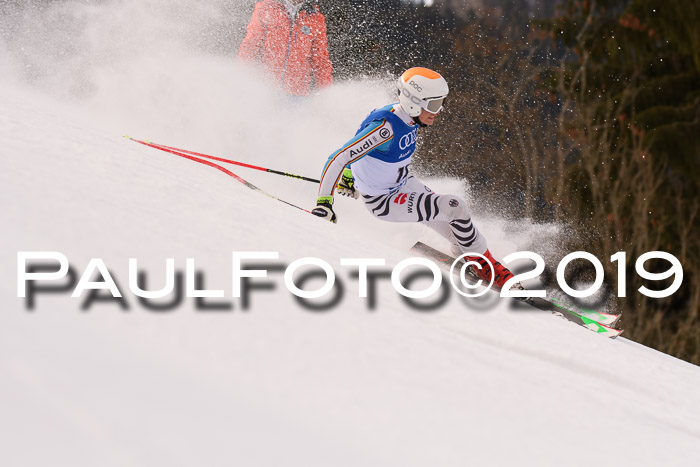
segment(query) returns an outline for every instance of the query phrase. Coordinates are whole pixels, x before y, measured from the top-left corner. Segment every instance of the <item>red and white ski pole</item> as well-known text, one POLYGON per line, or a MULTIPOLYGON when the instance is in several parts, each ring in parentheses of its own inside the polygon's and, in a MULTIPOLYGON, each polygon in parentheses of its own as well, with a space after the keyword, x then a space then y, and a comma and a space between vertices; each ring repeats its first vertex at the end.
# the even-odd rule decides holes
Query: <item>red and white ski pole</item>
POLYGON ((179 148, 164 145, 130 138, 131 139, 136 142, 160 149, 165 149, 217 161, 266 172, 315 183, 320 183, 320 180, 267 168, 236 161, 219 157, 179 148))

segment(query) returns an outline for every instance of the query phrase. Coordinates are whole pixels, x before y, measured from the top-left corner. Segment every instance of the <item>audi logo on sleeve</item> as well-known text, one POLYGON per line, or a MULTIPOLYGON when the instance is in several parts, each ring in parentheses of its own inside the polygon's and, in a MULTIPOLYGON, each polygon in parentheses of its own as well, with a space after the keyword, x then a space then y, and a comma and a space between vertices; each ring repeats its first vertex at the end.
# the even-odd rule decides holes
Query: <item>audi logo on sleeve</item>
POLYGON ((351 157, 354 157, 368 152, 378 145, 382 144, 393 137, 393 133, 391 129, 386 127, 380 127, 378 130, 376 129, 363 138, 359 140, 349 148, 349 153, 351 157))

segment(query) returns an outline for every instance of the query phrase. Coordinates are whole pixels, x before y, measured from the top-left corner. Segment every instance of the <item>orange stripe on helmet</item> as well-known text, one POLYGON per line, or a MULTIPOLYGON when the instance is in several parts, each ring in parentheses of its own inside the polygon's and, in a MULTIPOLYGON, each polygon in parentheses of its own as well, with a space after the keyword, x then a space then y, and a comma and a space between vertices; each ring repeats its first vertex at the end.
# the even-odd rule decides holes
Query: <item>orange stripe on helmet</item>
POLYGON ((442 78, 440 74, 432 70, 426 68, 420 67, 414 67, 405 71, 402 76, 402 80, 406 82, 413 77, 417 75, 423 76, 429 79, 437 79, 442 78))

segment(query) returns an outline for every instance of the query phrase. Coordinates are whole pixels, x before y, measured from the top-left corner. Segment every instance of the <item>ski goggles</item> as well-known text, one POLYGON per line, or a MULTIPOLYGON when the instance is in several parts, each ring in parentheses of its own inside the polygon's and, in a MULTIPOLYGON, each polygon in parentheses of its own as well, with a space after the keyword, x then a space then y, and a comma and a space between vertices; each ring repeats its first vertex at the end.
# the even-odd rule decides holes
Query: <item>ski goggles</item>
POLYGON ((442 110, 444 103, 446 99, 446 95, 442 97, 438 97, 429 99, 423 99, 421 107, 432 114, 436 114, 442 110))
POLYGON ((410 98, 411 102, 419 106, 423 109, 430 113, 435 114, 439 113, 442 110, 447 96, 443 96, 431 98, 421 99, 418 98, 412 94, 405 88, 403 88, 402 93, 405 96, 410 98))

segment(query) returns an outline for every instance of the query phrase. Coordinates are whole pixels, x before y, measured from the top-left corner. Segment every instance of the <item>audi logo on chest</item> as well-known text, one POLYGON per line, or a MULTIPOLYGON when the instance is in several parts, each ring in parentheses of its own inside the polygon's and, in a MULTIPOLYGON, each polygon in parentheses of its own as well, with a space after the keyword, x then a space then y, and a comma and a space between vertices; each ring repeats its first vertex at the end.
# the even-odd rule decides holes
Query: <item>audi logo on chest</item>
POLYGON ((412 145, 415 145, 416 141, 416 135, 417 129, 413 129, 411 132, 401 137, 399 141, 399 147, 401 150, 405 150, 407 148, 412 145))

